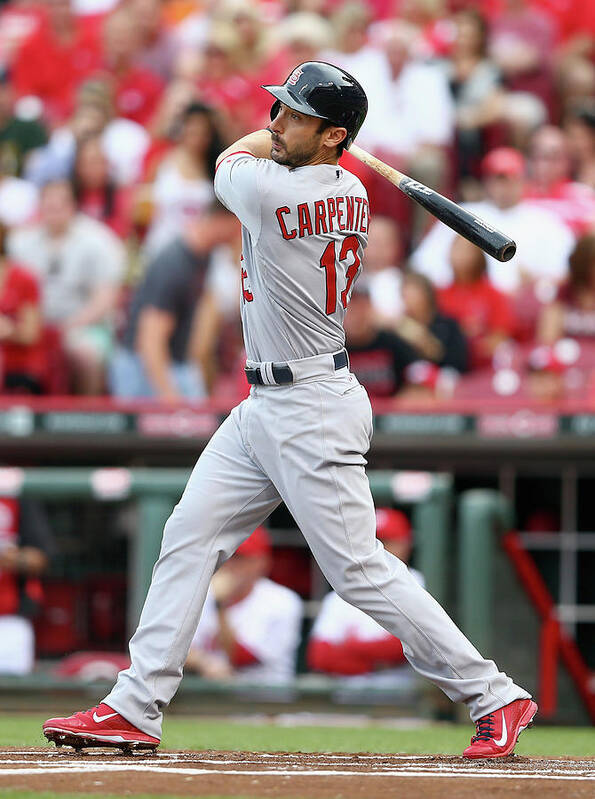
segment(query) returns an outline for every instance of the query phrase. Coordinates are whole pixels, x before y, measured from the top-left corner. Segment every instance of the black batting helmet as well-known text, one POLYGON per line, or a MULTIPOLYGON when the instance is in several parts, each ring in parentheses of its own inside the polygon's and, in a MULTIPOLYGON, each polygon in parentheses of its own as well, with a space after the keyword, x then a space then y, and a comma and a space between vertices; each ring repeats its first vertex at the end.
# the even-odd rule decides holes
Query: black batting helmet
POLYGON ((347 136, 343 143, 344 147, 348 148, 354 140, 366 117, 368 106, 366 94, 358 81, 342 69, 324 62, 313 61, 303 63, 296 67, 288 77, 283 85, 267 85, 262 87, 277 99, 271 108, 271 120, 277 115, 280 102, 298 112, 323 119, 334 125, 346 128, 347 136))

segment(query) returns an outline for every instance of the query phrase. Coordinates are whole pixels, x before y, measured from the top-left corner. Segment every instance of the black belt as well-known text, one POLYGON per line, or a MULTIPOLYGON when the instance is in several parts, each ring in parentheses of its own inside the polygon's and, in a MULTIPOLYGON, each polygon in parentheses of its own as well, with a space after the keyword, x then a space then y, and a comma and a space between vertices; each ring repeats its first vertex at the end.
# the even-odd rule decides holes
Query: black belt
MULTIPOLYGON (((272 363, 272 374, 276 384, 292 384, 294 376, 288 363, 284 362, 272 363)), ((264 385, 260 367, 245 367, 245 373, 249 384, 254 385, 264 385)), ((335 370, 343 368, 348 365, 348 356, 346 350, 333 354, 334 366, 335 370)))

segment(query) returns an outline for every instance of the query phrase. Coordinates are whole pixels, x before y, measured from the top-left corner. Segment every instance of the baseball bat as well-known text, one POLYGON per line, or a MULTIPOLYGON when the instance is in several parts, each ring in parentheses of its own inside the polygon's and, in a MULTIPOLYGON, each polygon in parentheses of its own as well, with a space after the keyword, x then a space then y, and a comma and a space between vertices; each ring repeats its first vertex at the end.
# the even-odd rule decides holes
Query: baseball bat
POLYGON ((352 155, 384 177, 400 190, 449 227, 493 257, 502 262, 509 261, 516 253, 516 242, 486 222, 430 188, 416 181, 395 169, 353 143, 348 150, 352 155))

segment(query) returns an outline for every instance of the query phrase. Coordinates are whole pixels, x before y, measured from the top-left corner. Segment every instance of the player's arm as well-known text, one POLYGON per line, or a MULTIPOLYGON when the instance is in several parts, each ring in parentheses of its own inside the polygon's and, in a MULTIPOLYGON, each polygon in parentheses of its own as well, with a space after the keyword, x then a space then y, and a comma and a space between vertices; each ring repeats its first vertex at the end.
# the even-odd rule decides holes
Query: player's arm
POLYGON ((227 157, 235 153, 241 152, 245 152, 250 154, 257 158, 263 158, 270 159, 271 155, 271 132, 267 129, 263 129, 244 136, 231 145, 219 155, 216 164, 218 166, 227 157))
POLYGON ((262 173, 263 159, 270 160, 271 134, 268 130, 260 130, 241 138, 223 152, 218 158, 214 184, 215 194, 222 204, 235 214, 256 242, 260 234, 261 226, 261 198, 263 190, 259 177, 262 173))

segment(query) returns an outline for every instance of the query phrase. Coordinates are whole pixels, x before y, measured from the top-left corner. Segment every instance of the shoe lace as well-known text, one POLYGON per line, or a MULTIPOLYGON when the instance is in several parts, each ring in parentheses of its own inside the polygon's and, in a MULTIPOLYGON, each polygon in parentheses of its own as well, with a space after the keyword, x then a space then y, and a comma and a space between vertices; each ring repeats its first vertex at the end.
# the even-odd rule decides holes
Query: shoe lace
POLYGON ((479 719, 476 723, 476 735, 472 737, 472 742, 481 741, 487 741, 493 738, 495 725, 494 714, 491 713, 479 719))

